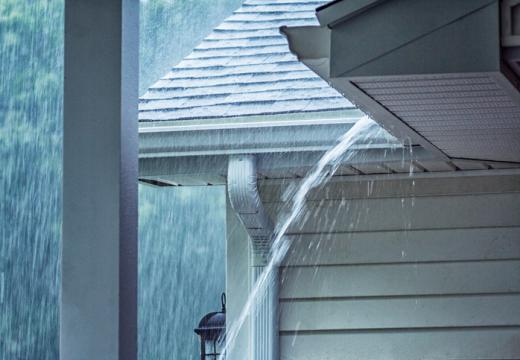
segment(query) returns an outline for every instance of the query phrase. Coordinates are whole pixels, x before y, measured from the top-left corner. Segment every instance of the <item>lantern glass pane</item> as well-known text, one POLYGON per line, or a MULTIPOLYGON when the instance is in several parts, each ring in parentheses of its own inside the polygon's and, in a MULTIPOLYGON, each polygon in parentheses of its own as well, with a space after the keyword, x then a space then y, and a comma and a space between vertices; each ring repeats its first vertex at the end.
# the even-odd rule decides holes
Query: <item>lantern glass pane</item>
POLYGON ((225 337, 222 337, 218 339, 216 343, 217 353, 220 354, 224 351, 225 341, 225 337))
POLYGON ((206 355, 205 359, 210 360, 217 359, 219 354, 217 346, 216 341, 212 340, 205 340, 205 351, 206 355))
POLYGON ((206 353, 206 359, 212 359, 212 355, 213 355, 216 353, 215 348, 215 342, 212 340, 207 340, 205 341, 206 353))

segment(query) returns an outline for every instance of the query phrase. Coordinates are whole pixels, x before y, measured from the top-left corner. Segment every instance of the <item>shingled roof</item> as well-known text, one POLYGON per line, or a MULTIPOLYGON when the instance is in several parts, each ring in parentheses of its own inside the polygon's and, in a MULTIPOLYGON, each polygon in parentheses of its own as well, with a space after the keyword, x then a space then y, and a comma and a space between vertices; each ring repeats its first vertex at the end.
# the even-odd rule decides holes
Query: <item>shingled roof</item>
POLYGON ((240 117, 258 115, 270 115, 352 109, 354 106, 298 60, 289 50, 286 38, 280 34, 279 27, 284 25, 289 26, 317 25, 315 9, 329 0, 248 0, 208 36, 182 61, 160 80, 150 87, 140 100, 139 111, 140 122, 240 117))

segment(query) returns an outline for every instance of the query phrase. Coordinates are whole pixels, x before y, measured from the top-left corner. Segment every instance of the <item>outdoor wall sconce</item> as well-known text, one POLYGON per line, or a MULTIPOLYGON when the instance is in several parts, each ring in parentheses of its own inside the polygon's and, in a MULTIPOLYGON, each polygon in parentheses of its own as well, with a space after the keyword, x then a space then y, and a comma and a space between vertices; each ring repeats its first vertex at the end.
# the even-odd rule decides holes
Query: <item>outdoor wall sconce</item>
POLYGON ((222 308, 220 312, 212 312, 205 315, 200 321, 198 327, 194 330, 196 334, 200 336, 200 360, 217 360, 222 353, 225 343, 225 331, 226 321, 225 317, 226 309, 226 298, 225 293, 222 293, 221 300, 222 308))

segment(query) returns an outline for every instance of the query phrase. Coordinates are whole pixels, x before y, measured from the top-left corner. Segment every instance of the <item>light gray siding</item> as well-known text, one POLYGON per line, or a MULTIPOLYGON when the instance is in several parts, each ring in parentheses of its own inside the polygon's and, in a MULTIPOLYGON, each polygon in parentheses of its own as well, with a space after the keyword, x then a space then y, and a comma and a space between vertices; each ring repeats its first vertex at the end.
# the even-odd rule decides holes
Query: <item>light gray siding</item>
MULTIPOLYGON (((290 235, 293 245, 281 271, 280 312, 281 359, 357 359, 520 359, 520 176, 485 176, 438 179, 416 179, 364 182, 334 180, 330 185, 310 195, 305 219, 291 228, 290 235)), ((280 195, 287 184, 270 182, 263 186, 263 197, 274 219, 282 206, 280 195)))

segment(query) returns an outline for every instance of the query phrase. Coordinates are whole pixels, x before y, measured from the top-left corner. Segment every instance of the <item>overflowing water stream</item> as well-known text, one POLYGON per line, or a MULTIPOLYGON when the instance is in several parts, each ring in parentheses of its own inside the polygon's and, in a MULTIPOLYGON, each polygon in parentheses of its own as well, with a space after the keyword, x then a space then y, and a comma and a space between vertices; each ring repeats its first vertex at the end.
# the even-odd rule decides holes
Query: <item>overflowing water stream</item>
POLYGON ((366 116, 357 121, 351 129, 338 139, 337 143, 325 153, 303 179, 299 187, 295 188, 286 197, 290 203, 289 211, 278 221, 274 231, 269 260, 253 285, 246 302, 240 313, 239 317, 232 323, 226 331, 225 346, 218 360, 223 360, 225 356, 233 347, 239 332, 257 304, 264 298, 269 285, 274 279, 275 273, 285 257, 290 247, 290 242, 285 235, 292 224, 300 218, 305 209, 305 202, 308 194, 311 190, 324 184, 336 171, 341 163, 350 159, 360 151, 353 147, 360 142, 369 144, 371 139, 377 139, 383 131, 373 120, 366 116))

